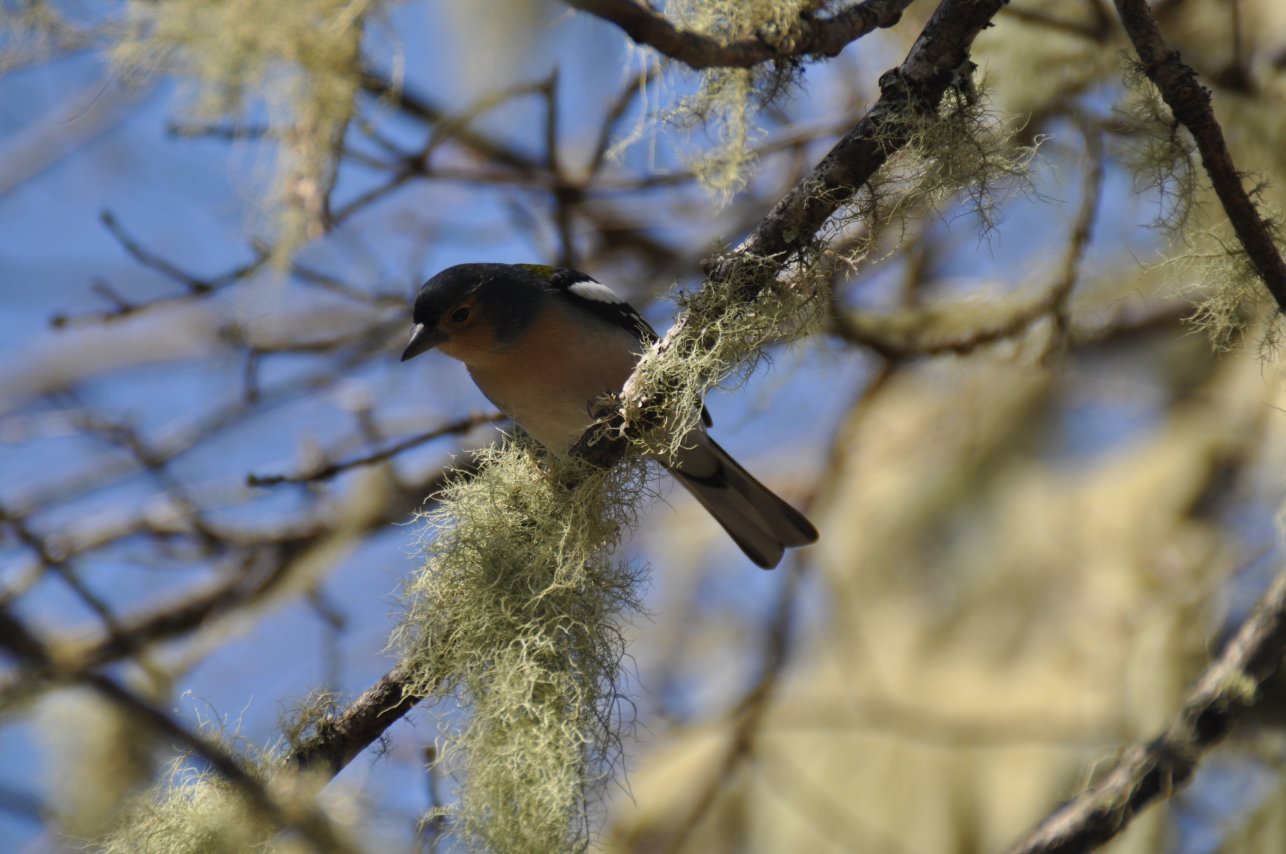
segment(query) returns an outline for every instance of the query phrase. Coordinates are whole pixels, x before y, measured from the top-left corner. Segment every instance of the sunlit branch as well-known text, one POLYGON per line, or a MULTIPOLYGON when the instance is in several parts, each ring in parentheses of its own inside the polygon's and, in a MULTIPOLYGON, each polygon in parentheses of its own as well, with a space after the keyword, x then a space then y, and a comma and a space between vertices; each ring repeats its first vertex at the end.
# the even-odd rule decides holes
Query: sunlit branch
MULTIPOLYGON (((859 190, 894 153, 908 142, 907 130, 898 126, 910 114, 933 112, 948 88, 959 81, 959 71, 967 64, 972 41, 1004 4, 1001 0, 974 1, 944 0, 926 25, 902 65, 881 77, 881 98, 865 117, 835 145, 817 166, 773 207, 747 239, 731 252, 709 259, 705 265, 708 289, 736 285, 731 297, 748 305, 775 278, 782 268, 809 246, 830 216, 859 190)), ((589 430, 573 450, 595 465, 610 465, 624 456, 629 440, 618 428, 625 422, 620 411, 589 430)), ((684 314, 655 348, 659 356, 679 345, 704 347, 702 327, 713 319, 684 314)), ((626 405, 621 409, 638 408, 637 398, 645 394, 646 378, 637 371, 625 385, 626 405)))

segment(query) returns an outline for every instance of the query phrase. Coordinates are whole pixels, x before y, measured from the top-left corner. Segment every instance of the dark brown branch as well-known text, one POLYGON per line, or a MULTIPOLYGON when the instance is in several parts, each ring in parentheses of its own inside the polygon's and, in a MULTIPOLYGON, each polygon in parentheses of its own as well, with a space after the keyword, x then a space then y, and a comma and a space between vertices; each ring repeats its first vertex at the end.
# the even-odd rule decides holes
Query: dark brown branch
POLYGON ((1144 0, 1114 0, 1123 24, 1143 64, 1145 73, 1157 87, 1176 120, 1187 128, 1194 138, 1206 172, 1235 232, 1255 270, 1282 311, 1286 311, 1286 263, 1275 245, 1272 230, 1246 191, 1226 145, 1222 130, 1213 113, 1210 93, 1200 82, 1195 71, 1181 60, 1179 53, 1168 48, 1144 0))
MULTIPOLYGON (((797 183, 760 222, 752 234, 735 250, 706 261, 707 288, 730 289, 732 298, 747 305, 764 290, 787 264, 809 248, 824 223, 867 182, 886 161, 909 141, 908 116, 932 114, 949 87, 960 82, 961 70, 968 70, 970 49, 976 36, 1004 6, 1004 0, 944 0, 926 25, 902 65, 880 77, 881 99, 803 180, 797 183)), ((625 417, 619 412, 589 430, 572 451, 596 465, 609 465, 624 456, 629 440, 620 429, 625 417)), ((702 332, 715 318, 696 317, 692 312, 683 315, 657 346, 659 355, 677 347, 705 348, 702 332)), ((625 409, 637 410, 645 394, 643 372, 637 370, 624 386, 625 409)))
POLYGON ((1192 777, 1204 753, 1226 736, 1243 712, 1254 704, 1259 687, 1277 670, 1286 651, 1286 570, 1281 572, 1254 611, 1196 683, 1176 715, 1162 733, 1149 742, 1131 746, 1114 769, 1102 781, 1050 815, 1034 831, 1011 849, 1010 854, 1049 854, 1087 851, 1120 834, 1138 812, 1158 798, 1167 798, 1192 777))
POLYGON ((755 297, 787 262, 809 246, 826 220, 858 191, 893 154, 908 144, 908 115, 933 115, 944 93, 966 73, 973 40, 1005 4, 1002 0, 975 2, 944 0, 920 34, 901 66, 880 77, 881 98, 862 119, 791 192, 782 198, 734 253, 708 261, 706 273, 714 283, 737 281, 746 300, 755 297), (755 276, 736 275, 749 260, 758 269, 755 276), (772 264, 759 263, 761 259, 774 259, 772 264))
POLYGON ((787 48, 774 45, 770 39, 760 36, 728 42, 707 34, 678 28, 667 18, 635 0, 564 0, 568 5, 614 24, 636 43, 649 46, 661 53, 694 69, 718 67, 751 67, 765 62, 805 56, 835 56, 847 45, 876 29, 894 26, 912 0, 867 0, 852 5, 828 18, 802 17, 798 35, 787 48))
POLYGON ((395 667, 337 716, 323 719, 316 727, 314 734, 293 748, 287 758, 288 762, 307 770, 325 770, 331 775, 335 775, 365 749, 382 736, 391 725, 406 715, 423 697, 408 692, 408 676, 401 667, 395 667))

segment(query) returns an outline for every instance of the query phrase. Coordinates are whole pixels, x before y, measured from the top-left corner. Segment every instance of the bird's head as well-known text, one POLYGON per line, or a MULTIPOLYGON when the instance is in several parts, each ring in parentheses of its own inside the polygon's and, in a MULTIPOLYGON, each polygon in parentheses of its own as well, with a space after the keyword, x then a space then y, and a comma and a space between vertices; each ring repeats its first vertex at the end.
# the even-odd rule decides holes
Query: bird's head
POLYGON ((414 304, 411 338, 401 357, 405 361, 435 348, 467 363, 477 354, 488 353, 503 347, 521 335, 536 314, 546 286, 546 279, 539 275, 540 268, 523 265, 474 263, 453 266, 436 274, 421 286, 414 304))

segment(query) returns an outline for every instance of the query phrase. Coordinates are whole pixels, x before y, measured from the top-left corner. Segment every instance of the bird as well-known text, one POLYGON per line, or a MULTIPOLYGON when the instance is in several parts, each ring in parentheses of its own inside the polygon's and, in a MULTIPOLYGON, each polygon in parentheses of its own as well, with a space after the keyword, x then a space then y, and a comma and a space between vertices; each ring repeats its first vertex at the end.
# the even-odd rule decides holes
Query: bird
MULTIPOLYGON (((619 394, 647 347, 659 337, 643 317, 607 286, 578 270, 533 264, 467 263, 444 268, 421 286, 414 301, 410 339, 401 356, 403 362, 434 349, 463 363, 480 391, 525 432, 555 455, 566 455, 593 422, 592 407, 606 395, 619 394)), ((703 408, 702 421, 685 436, 672 460, 654 455, 715 519, 752 562, 766 570, 777 567, 786 549, 815 543, 819 533, 804 515, 758 481, 707 434, 710 418, 703 408)))

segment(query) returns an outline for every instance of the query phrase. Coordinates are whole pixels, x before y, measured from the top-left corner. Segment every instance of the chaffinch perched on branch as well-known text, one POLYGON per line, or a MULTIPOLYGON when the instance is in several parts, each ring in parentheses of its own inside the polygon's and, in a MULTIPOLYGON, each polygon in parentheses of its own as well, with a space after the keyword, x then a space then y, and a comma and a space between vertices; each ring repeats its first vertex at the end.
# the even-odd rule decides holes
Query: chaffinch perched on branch
MULTIPOLYGON (((620 392, 646 347, 658 338, 651 326, 613 291, 583 273, 545 266, 481 263, 452 266, 424 283, 414 304, 412 336, 402 356, 402 362, 434 348, 464 363, 481 392, 525 431, 555 454, 566 454, 592 423, 591 408, 603 396, 620 392)), ((752 561, 766 569, 779 564, 785 549, 814 543, 818 535, 812 524, 800 513, 761 484, 707 435, 708 415, 703 413, 704 424, 690 431, 673 461, 660 460, 678 480, 712 515, 752 561)))

